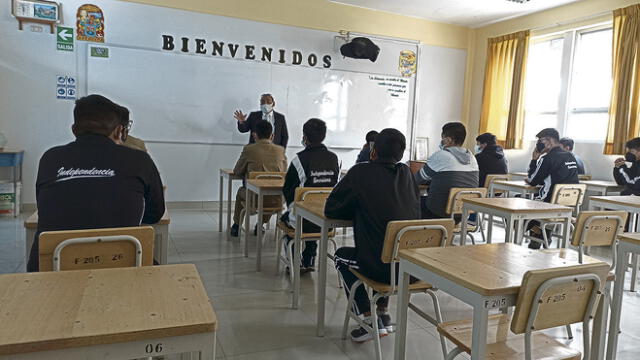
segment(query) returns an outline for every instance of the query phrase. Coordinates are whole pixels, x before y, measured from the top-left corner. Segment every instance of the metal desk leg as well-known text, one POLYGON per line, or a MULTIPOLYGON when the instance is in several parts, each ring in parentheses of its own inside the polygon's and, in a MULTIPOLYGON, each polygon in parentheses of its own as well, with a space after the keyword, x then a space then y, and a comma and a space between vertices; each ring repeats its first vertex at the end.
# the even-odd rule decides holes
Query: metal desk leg
POLYGON ((562 248, 567 248, 569 243, 570 243, 570 231, 571 219, 571 215, 569 215, 564 222, 563 229, 563 239, 562 248))
POLYGON ((605 344, 606 336, 606 327, 608 316, 608 310, 609 306, 606 295, 611 293, 611 281, 607 281, 604 288, 604 294, 601 295, 593 321, 593 328, 591 352, 591 358, 596 359, 604 359, 605 344))
POLYGON ((257 206, 258 218, 256 223, 257 231, 257 258, 256 265, 257 271, 261 270, 262 246, 262 240, 263 233, 262 228, 264 211, 263 210, 264 197, 262 191, 258 189, 258 208, 257 206))
MULTIPOLYGON (((301 244, 302 222, 302 217, 296 214, 295 233, 294 241, 293 262, 293 269, 289 270, 293 272, 294 285, 293 283, 293 299, 292 308, 297 310, 299 306, 300 288, 301 287, 300 280, 300 276, 299 265, 301 262, 301 244)), ((280 261, 277 258, 276 261, 280 261)))
POLYGON ((223 214, 222 216, 223 208, 223 196, 224 176, 220 173, 219 180, 219 221, 218 232, 222 232, 223 226, 222 228, 222 224, 223 214))
POLYGON ((635 292, 636 290, 637 278, 639 262, 638 255, 634 253, 631 257, 631 267, 632 265, 631 277, 630 292, 635 292))
POLYGON ((505 230, 505 243, 513 243, 514 241, 512 237, 513 230, 514 226, 514 220, 512 214, 509 214, 506 223, 507 226, 505 230))
POLYGON ((493 220, 494 218, 492 213, 490 212, 488 213, 488 217, 487 234, 487 244, 491 244, 492 242, 493 224, 493 220))
POLYGON ((514 243, 518 245, 522 245, 523 239, 523 235, 524 231, 523 228, 524 224, 524 220, 522 219, 518 219, 514 221, 515 229, 514 239, 514 243))
POLYGON ((460 239, 460 243, 461 247, 466 245, 467 231, 467 220, 469 216, 469 212, 467 207, 463 205, 462 211, 461 228, 460 239))
POLYGON ((409 300, 409 282, 410 278, 409 274, 405 273, 401 264, 399 275, 398 283, 399 287, 397 295, 397 315, 396 319, 397 323, 396 328, 395 351, 394 360, 404 360, 405 358, 406 337, 407 331, 407 316, 409 300))
POLYGON ((621 309, 623 297, 623 293, 626 271, 627 263, 626 261, 628 253, 619 244, 617 249, 618 255, 618 261, 616 267, 616 274, 613 293, 612 295, 611 316, 609 328, 609 336, 607 345, 606 360, 615 360, 617 350, 618 338, 620 327, 621 309))
MULTIPOLYGON (((227 190, 227 225, 226 229, 227 233, 227 240, 230 240, 231 215, 232 191, 232 179, 230 178, 228 179, 227 190)), ((242 224, 238 224, 239 226, 242 224)))
POLYGON ((319 247, 319 252, 317 257, 318 261, 318 266, 319 272, 318 277, 317 302, 318 309, 317 316, 317 336, 322 337, 325 335, 325 316, 326 294, 327 263, 328 233, 328 229, 325 222, 321 227, 321 237, 319 247))
POLYGON ((249 250, 248 247, 249 242, 250 222, 250 211, 252 207, 252 192, 246 187, 245 210, 245 225, 244 238, 245 238, 244 257, 248 257, 249 250))
POLYGON ((487 338, 488 318, 488 310, 483 307, 484 301, 481 301, 474 306, 473 315, 473 322, 472 345, 471 360, 485 360, 485 355, 487 338))

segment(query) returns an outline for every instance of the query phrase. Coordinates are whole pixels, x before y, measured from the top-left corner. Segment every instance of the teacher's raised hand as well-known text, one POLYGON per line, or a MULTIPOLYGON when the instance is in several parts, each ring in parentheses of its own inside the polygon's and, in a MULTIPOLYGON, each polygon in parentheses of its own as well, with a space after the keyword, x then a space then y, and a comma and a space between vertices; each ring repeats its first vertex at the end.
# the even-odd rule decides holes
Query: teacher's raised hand
POLYGON ((240 110, 236 110, 234 113, 234 117, 238 122, 243 123, 246 121, 247 117, 248 116, 241 111, 240 110))

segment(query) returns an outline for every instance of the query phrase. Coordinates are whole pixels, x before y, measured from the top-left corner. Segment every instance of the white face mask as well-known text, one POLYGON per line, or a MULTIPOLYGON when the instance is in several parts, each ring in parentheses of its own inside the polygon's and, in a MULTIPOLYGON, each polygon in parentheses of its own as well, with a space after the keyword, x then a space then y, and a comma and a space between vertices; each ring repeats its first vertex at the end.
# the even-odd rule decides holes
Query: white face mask
POLYGON ((305 144, 304 137, 301 141, 301 143, 302 147, 306 147, 306 142, 305 144))
POLYGON ((445 148, 443 143, 441 142, 440 141, 439 148, 440 150, 444 150, 444 148, 445 148))
POLYGON ((270 113, 273 109, 273 105, 269 104, 264 104, 260 105, 262 113, 266 114, 270 113))
POLYGON ((479 153, 482 152, 482 147, 481 149, 480 145, 475 145, 474 150, 477 155, 479 153))

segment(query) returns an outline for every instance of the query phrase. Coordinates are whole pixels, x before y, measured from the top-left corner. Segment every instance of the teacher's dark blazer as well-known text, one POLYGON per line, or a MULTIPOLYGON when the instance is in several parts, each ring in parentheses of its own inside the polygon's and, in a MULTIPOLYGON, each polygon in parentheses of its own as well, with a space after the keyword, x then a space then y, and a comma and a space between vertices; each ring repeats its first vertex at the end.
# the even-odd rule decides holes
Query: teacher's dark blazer
MULTIPOLYGON (((282 146, 286 149, 289 137, 285 117, 283 114, 274 111, 274 132, 273 143, 282 146)), ((262 112, 260 111, 250 113, 247 119, 244 123, 237 122, 238 130, 242 133, 254 131, 255 124, 260 120, 262 120, 262 112)), ((253 136, 249 136, 249 142, 250 144, 255 142, 253 136)))

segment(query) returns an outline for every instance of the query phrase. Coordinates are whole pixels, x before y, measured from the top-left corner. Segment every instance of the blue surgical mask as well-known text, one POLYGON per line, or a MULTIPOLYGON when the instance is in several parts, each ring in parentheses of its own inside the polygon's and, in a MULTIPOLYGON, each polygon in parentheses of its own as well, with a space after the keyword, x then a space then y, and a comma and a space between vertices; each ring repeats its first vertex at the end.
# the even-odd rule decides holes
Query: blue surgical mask
POLYGON ((301 143, 302 147, 306 147, 306 142, 305 144, 304 137, 301 141, 301 143))
POLYGON ((439 145, 439 149, 441 150, 445 150, 443 149, 445 148, 443 143, 441 142, 439 145))
POLYGON ((475 145, 474 150, 476 154, 479 154, 482 150, 480 146, 481 145, 475 145))
POLYGON ((269 104, 262 104, 260 105, 262 113, 266 114, 270 113, 273 109, 273 105, 269 104))

